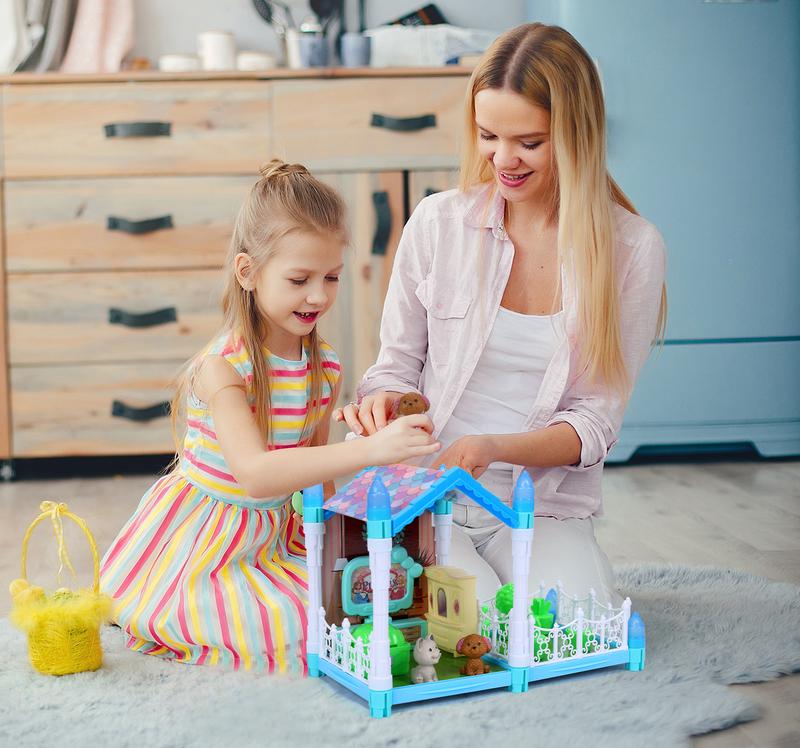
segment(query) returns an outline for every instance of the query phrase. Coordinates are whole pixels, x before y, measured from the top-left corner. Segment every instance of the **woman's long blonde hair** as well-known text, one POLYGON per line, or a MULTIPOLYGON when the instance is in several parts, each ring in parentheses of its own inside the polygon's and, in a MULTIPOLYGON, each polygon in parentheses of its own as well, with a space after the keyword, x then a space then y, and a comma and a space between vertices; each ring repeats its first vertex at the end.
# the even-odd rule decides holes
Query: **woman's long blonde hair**
MULTIPOLYGON (((460 186, 462 190, 495 180, 490 164, 478 152, 478 132, 475 117, 475 94, 484 89, 509 90, 525 97, 529 102, 550 112, 550 132, 557 184, 553 192, 552 214, 558 216, 558 258, 575 285, 581 346, 579 367, 594 382, 604 384, 614 391, 627 391, 630 385, 624 363, 621 345, 618 290, 614 270, 614 202, 634 213, 636 209, 607 171, 605 113, 601 84, 596 67, 583 47, 564 28, 531 22, 504 33, 490 47, 473 72, 466 102, 466 132, 460 186)), ((663 286, 655 339, 663 337, 666 320, 666 290, 663 286)))
MULTIPOLYGON (((235 257, 243 252, 251 258, 249 273, 258 274, 268 260, 279 248, 280 241, 292 232, 301 231, 340 235, 344 244, 348 239, 345 204, 336 191, 313 176, 304 166, 274 159, 261 169, 261 177, 252 187, 237 216, 224 267, 225 283, 222 300, 223 324, 214 341, 221 335, 229 333, 242 343, 253 365, 253 379, 248 388, 254 398, 256 423, 268 449, 271 444, 271 404, 269 363, 262 347, 268 332, 267 322, 258 309, 253 290, 244 289, 235 275, 235 257)), ((310 401, 302 430, 301 441, 312 436, 321 416, 323 377, 334 388, 333 375, 323 367, 322 341, 315 326, 305 341, 311 379, 310 401)), ((182 449, 182 439, 178 429, 179 415, 193 375, 195 359, 191 359, 179 380, 172 404, 172 420, 178 460, 182 449)))

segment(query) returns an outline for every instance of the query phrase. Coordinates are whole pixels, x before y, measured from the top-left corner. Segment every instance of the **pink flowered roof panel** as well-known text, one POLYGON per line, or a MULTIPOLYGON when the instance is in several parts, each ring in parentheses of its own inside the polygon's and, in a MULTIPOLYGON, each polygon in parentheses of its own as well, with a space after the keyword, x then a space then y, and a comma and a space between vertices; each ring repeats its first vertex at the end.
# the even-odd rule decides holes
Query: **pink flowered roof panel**
POLYGON ((423 499, 430 488, 444 475, 445 471, 440 469, 429 469, 403 464, 396 464, 387 466, 368 468, 357 475, 354 479, 344 486, 324 504, 324 510, 352 517, 365 522, 368 492, 375 477, 379 475, 391 498, 391 513, 393 518, 416 501, 423 499))

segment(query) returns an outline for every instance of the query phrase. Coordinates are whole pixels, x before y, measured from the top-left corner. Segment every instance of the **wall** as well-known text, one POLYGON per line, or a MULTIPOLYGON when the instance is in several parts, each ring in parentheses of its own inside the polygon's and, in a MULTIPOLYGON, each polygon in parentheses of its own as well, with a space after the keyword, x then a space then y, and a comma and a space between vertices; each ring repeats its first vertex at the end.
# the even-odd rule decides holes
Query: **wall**
MULTIPOLYGON (((215 29, 232 31, 236 36, 239 49, 254 49, 276 53, 280 49, 277 37, 271 28, 262 20, 249 0, 237 0, 223 3, 218 0, 176 0, 166 3, 161 0, 136 0, 136 42, 134 53, 138 56, 149 57, 155 66, 161 54, 172 52, 195 53, 197 32, 215 29)), ((503 0, 493 3, 473 2, 469 0, 437 0, 436 4, 448 21, 454 25, 495 30, 503 30, 522 23, 524 15, 524 0, 503 0)), ((366 22, 368 27, 382 24, 427 4, 424 0, 366 0, 366 22)), ((357 30, 357 1, 345 0, 348 29, 357 30)), ((307 2, 287 0, 298 23, 309 13, 307 2)))

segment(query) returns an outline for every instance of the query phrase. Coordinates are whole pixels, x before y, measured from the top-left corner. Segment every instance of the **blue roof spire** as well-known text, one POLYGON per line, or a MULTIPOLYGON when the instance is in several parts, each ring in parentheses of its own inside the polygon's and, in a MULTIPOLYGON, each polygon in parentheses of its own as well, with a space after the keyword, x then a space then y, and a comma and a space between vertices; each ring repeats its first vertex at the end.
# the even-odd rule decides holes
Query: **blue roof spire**
POLYGON ((304 509, 313 508, 322 508, 324 503, 324 497, 323 484, 319 483, 309 487, 303 490, 303 503, 304 509))
POLYGON ((368 491, 366 513, 368 538, 392 537, 391 497, 385 485, 380 477, 376 475, 371 484, 368 491))
POLYGON ((527 470, 523 470, 520 475, 514 488, 513 501, 513 508, 518 512, 524 512, 529 513, 534 511, 534 484, 532 479, 527 470))

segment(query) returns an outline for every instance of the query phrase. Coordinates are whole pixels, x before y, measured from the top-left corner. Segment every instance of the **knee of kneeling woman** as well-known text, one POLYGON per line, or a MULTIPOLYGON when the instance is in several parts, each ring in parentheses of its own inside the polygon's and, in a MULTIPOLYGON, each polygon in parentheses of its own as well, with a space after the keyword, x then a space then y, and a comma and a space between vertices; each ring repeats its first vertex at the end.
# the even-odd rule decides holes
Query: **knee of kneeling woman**
POLYGON ((460 569, 476 576, 476 599, 481 603, 494 598, 502 583, 494 569, 476 550, 472 540, 459 526, 454 524, 452 528, 451 546, 446 565, 452 567, 460 569))

